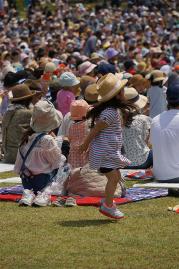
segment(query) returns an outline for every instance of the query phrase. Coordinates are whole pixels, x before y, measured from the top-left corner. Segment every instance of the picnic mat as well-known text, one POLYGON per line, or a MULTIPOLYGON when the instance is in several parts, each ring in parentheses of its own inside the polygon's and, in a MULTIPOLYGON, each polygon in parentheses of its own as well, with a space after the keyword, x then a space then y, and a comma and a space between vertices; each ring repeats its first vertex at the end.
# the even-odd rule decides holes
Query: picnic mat
POLYGON ((152 171, 153 170, 146 169, 148 170, 127 170, 123 169, 123 171, 121 168, 120 172, 121 170, 121 175, 127 180, 150 180, 154 178, 152 171))
POLYGON ((153 182, 149 182, 151 183, 139 184, 134 184, 133 187, 136 188, 142 187, 143 188, 159 188, 174 189, 179 189, 179 183, 165 183, 153 182))
POLYGON ((21 179, 18 177, 11 177, 13 178, 0 179, 0 183, 21 183, 21 179))
MULTIPOLYGON (((116 198, 114 199, 117 205, 118 204, 122 204, 139 201, 149 199, 164 197, 168 195, 168 190, 164 189, 155 189, 135 188, 129 188, 125 197, 123 198, 116 198)), ((22 193, 23 189, 21 185, 17 185, 19 186, 0 188, 0 200, 7 201, 13 201, 17 202, 20 200, 22 193)), ((101 198, 102 197, 85 197, 75 196, 77 204, 77 205, 84 206, 99 206, 101 198)), ((56 196, 51 196, 52 201, 56 200, 56 196)))
POLYGON ((2 172, 6 172, 13 171, 14 167, 14 164, 8 164, 0 162, 0 174, 2 172))

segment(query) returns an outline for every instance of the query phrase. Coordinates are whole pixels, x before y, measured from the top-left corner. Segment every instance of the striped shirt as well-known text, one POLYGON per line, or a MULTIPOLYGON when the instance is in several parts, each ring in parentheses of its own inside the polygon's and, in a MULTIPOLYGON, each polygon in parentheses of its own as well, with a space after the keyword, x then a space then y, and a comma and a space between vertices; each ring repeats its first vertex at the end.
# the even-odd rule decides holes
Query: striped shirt
POLYGON ((124 167, 130 164, 130 161, 121 154, 122 142, 122 132, 121 121, 120 116, 117 109, 111 108, 106 108, 106 109, 102 111, 98 119, 96 119, 104 122, 108 124, 108 127, 101 131, 92 141, 90 145, 89 156, 89 164, 91 169, 97 169, 97 170, 101 167, 116 169, 124 167))

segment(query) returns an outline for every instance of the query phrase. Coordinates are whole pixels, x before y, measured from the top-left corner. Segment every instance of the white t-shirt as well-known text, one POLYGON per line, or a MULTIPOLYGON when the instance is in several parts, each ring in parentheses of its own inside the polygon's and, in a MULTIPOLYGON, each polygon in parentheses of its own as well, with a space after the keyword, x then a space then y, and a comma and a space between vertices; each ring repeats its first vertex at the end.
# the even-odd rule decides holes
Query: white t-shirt
POLYGON ((167 180, 179 177, 179 109, 173 109, 164 112, 157 116, 152 120, 151 133, 151 140, 153 152, 153 170, 155 178, 159 180, 167 180))

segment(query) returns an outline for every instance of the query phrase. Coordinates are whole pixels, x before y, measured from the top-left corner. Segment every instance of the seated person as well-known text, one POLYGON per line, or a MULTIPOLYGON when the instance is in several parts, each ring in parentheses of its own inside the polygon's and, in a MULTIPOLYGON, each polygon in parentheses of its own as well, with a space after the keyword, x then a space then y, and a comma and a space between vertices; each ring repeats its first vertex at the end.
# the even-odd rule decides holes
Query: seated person
POLYGON ((15 86, 12 90, 12 93, 13 97, 7 111, 4 115, 2 121, 2 151, 4 155, 4 157, 3 161, 7 163, 11 163, 14 164, 16 159, 18 149, 21 139, 23 135, 24 128, 30 127, 29 126, 32 113, 32 111, 29 107, 32 101, 32 100, 36 93, 31 91, 30 90, 28 86, 24 84, 23 84, 15 86))
POLYGON ((21 200, 20 201, 20 205, 24 205, 31 206, 33 203, 39 206, 47 206, 50 202, 50 195, 44 190, 52 181, 57 172, 57 170, 60 166, 61 158, 61 150, 58 146, 53 130, 60 126, 62 119, 62 114, 55 109, 52 103, 48 101, 44 100, 40 100, 34 107, 31 121, 29 129, 23 138, 19 149, 14 169, 16 173, 20 175, 22 180, 22 184, 24 188, 24 192, 21 200))
POLYGON ((173 83, 169 83, 167 91, 168 111, 163 112, 157 116, 152 120, 151 133, 151 140, 153 151, 153 172, 156 179, 161 182, 167 183, 179 183, 179 78, 173 83))
POLYGON ((130 166, 126 167, 128 169, 146 169, 152 166, 153 163, 152 158, 152 153, 148 145, 149 135, 151 123, 151 118, 145 115, 145 111, 147 108, 147 101, 148 103, 147 97, 138 94, 138 92, 133 88, 124 88, 124 94, 126 99, 137 107, 136 115, 134 116, 132 121, 130 125, 123 128, 123 143, 125 155, 131 162, 130 166))

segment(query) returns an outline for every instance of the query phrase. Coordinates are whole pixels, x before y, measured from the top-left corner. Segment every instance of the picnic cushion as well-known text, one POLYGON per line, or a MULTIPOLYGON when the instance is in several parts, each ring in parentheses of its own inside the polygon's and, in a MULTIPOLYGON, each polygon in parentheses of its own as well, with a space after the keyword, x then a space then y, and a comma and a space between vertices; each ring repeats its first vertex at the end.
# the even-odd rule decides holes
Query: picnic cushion
MULTIPOLYGON (((67 180, 66 185, 66 189, 68 193, 77 195, 86 196, 98 196, 102 197, 105 196, 105 189, 107 182, 107 177, 103 175, 94 170, 91 170, 88 165, 87 165, 82 168, 78 168, 74 169, 72 173, 70 178, 67 180)), ((121 197, 121 188, 119 184, 118 185, 114 196, 121 197)))

